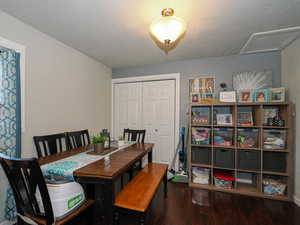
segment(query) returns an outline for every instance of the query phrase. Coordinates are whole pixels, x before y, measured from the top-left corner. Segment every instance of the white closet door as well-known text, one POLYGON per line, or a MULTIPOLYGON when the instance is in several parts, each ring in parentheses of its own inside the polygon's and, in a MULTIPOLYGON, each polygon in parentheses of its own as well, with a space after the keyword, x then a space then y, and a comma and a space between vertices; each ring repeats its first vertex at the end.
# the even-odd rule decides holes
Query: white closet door
POLYGON ((153 161, 158 162, 170 164, 171 161, 174 155, 175 145, 174 143, 175 139, 174 127, 175 125, 175 80, 163 80, 165 81, 160 81, 142 82, 142 126, 146 131, 146 141, 149 142, 154 143, 155 145, 153 153, 153 161))
POLYGON ((123 83, 121 84, 115 84, 114 87, 114 137, 122 136, 125 128, 137 129, 141 129, 141 83, 123 83))

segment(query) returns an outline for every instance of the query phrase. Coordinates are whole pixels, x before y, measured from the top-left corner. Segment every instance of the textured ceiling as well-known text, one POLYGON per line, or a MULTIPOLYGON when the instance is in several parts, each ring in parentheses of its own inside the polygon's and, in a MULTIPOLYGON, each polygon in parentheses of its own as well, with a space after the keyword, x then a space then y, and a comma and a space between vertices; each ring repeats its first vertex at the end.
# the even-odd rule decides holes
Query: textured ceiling
POLYGON ((237 54, 246 42, 252 33, 259 32, 300 25, 300 0, 21 0, 0 0, 0 9, 18 18, 24 22, 78 50, 92 57, 113 68, 127 67, 186 59, 237 54), (184 18, 188 23, 188 31, 177 47, 167 55, 156 46, 149 35, 149 25, 153 19, 160 16, 160 10, 166 7, 171 7, 175 9, 175 15, 184 18))

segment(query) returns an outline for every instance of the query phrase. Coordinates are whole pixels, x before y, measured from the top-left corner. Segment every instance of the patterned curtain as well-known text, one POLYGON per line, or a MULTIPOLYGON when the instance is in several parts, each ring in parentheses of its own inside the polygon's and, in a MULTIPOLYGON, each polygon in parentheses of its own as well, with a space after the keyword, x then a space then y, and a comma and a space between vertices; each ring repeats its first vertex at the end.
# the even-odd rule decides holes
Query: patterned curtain
MULTIPOLYGON (((21 157, 21 123, 20 100, 20 55, 16 51, 4 49, 6 50, 0 50, 0 152, 12 157, 21 157)), ((0 205, 5 207, 4 212, 0 213, 4 218, 0 218, 0 221, 5 220, 14 220, 16 217, 15 203, 12 191, 2 170, 0 167, 0 184, 2 189, 0 199, 0 205)))

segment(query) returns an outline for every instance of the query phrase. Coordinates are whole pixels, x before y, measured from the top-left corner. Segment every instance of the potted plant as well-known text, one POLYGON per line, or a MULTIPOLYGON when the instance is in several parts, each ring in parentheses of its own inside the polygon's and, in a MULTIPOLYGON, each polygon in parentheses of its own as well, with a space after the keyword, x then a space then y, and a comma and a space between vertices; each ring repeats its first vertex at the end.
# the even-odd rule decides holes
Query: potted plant
POLYGON ((105 137, 101 135, 97 135, 92 137, 92 142, 94 145, 94 151, 98 153, 101 153, 104 149, 104 144, 106 140, 106 137, 105 137))
POLYGON ((124 137, 122 136, 120 136, 116 139, 118 139, 118 146, 120 147, 124 145, 125 145, 124 137))

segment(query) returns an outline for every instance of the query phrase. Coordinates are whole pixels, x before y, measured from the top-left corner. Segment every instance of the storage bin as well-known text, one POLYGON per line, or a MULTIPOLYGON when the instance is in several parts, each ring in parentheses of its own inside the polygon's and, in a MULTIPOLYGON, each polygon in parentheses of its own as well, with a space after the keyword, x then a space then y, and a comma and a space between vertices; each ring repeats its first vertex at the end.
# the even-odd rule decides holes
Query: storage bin
POLYGON ((209 148, 192 147, 191 151, 192 155, 192 163, 200 164, 211 165, 211 149, 209 148))
POLYGON ((258 129, 244 128, 239 128, 237 134, 237 141, 238 147, 249 148, 257 148, 258 146, 258 129))
POLYGON ((239 150, 237 159, 238 161, 238 169, 245 170, 261 171, 261 152, 257 151, 245 150, 239 150))
POLYGON ((233 175, 228 173, 223 173, 218 172, 214 173, 214 180, 215 186, 220 188, 229 189, 229 190, 233 189, 235 179, 233 175))
POLYGON ((227 168, 235 168, 235 163, 234 150, 228 149, 214 149, 214 166, 218 167, 227 168))
POLYGON ((214 131, 214 145, 221 146, 232 146, 233 144, 233 129, 231 128, 215 128, 214 131))
POLYGON ((264 152, 263 159, 263 169, 264 171, 279 172, 286 172, 287 162, 287 153, 281 152, 264 152))
POLYGON ((271 177, 264 177, 263 182, 263 188, 264 194, 272 195, 276 195, 281 196, 285 194, 286 189, 287 185, 279 178, 271 177))
POLYGON ((286 130, 278 130, 272 129, 270 130, 264 130, 263 139, 263 145, 264 149, 269 149, 276 150, 276 149, 280 150, 284 150, 286 146, 286 130))
POLYGON ((197 144, 206 145, 210 144, 210 137, 211 129, 209 128, 197 128, 193 127, 192 130, 192 144, 197 144))

